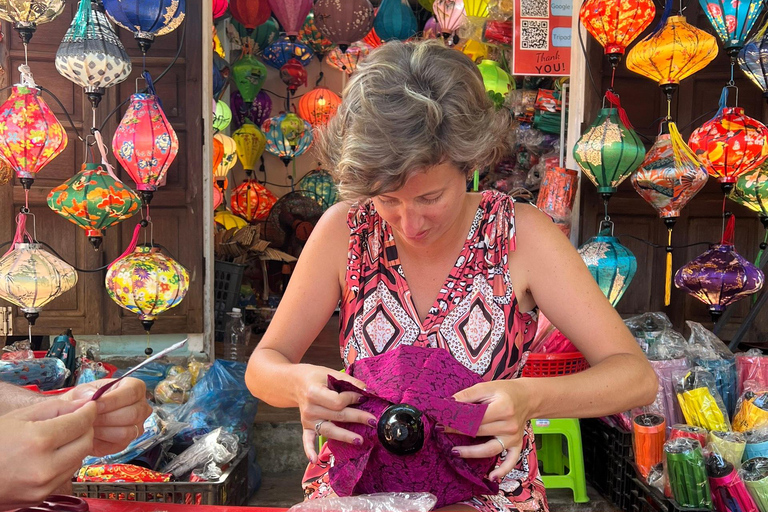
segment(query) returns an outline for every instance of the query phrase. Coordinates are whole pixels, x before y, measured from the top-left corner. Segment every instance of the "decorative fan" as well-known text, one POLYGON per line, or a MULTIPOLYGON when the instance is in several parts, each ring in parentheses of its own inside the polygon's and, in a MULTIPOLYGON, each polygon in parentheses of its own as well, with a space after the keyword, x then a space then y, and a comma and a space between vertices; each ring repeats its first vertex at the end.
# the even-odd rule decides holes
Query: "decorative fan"
POLYGON ((316 200, 296 192, 291 192, 277 200, 272 208, 265 224, 263 234, 265 239, 271 242, 272 246, 296 257, 300 255, 302 249, 309 236, 323 213, 323 209, 316 200))

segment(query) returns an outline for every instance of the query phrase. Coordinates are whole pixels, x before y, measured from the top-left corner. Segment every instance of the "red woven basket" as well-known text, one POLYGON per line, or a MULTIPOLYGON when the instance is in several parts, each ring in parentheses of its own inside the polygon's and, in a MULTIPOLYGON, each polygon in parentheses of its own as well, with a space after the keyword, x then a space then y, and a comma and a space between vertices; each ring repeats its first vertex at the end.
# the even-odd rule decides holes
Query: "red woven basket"
POLYGON ((568 375, 582 371, 589 367, 588 362, 580 352, 569 352, 565 353, 530 353, 522 372, 522 377, 548 377, 568 375))

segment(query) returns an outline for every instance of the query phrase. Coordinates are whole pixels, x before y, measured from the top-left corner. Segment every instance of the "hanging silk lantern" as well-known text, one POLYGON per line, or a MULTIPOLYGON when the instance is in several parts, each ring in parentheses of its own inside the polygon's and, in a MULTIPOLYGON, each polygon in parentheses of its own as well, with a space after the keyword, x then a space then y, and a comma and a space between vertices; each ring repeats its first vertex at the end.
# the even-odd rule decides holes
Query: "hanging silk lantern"
POLYGON ((97 108, 106 88, 122 82, 129 76, 132 70, 131 62, 123 46, 112 27, 99 2, 92 4, 91 0, 81 0, 77 13, 65 35, 56 53, 55 64, 57 71, 67 79, 84 88, 93 108, 97 108))
POLYGON ((418 28, 418 22, 408 0, 382 0, 379 6, 374 21, 374 28, 378 36, 382 41, 399 40, 404 41, 416 35, 418 28))
POLYGON ((242 54, 231 67, 233 77, 236 85, 243 99, 247 104, 251 103, 262 88, 267 77, 267 67, 252 54, 253 48, 244 44, 242 54))
POLYGON ((63 12, 65 5, 65 0, 37 0, 33 2, 29 0, 0 0, 0 19, 13 23, 13 27, 19 34, 24 44, 27 45, 38 25, 44 24, 50 22, 63 12))
POLYGON ((764 282, 763 272, 736 252, 734 245, 735 223, 735 216, 731 216, 720 244, 713 245, 705 252, 679 269, 675 276, 675 285, 708 306, 713 322, 717 322, 727 306, 761 290, 764 282))
POLYGON ((467 39, 461 46, 456 48, 461 50, 466 55, 475 62, 481 61, 488 56, 488 46, 481 42, 476 41, 472 39, 467 39))
POLYGON ((165 182, 165 177, 179 150, 179 142, 176 133, 162 110, 151 79, 148 72, 144 72, 148 93, 136 93, 131 96, 131 102, 113 137, 112 148, 117 160, 135 182, 145 204, 150 204, 154 191, 165 182))
POLYGON ((213 93, 214 97, 218 97, 221 92, 226 84, 226 80, 222 75, 219 69, 214 65, 212 68, 212 75, 213 93))
POLYGON ((248 179, 233 190, 231 196, 231 206, 232 212, 249 222, 265 221, 277 199, 272 193, 256 180, 248 179))
POLYGON ((212 17, 214 20, 222 16, 226 13, 229 6, 228 0, 213 0, 212 13, 212 17))
POLYGON ((4 185, 10 182, 13 177, 13 171, 8 163, 0 157, 0 186, 4 185))
POLYGON ((213 150, 212 149, 213 156, 213 160, 212 169, 215 171, 222 161, 224 154, 224 146, 222 142, 214 136, 212 140, 212 144, 213 150))
POLYGON ((755 263, 758 268, 762 268, 762 263, 763 255, 768 247, 768 168, 764 165, 739 177, 729 197, 733 201, 754 211, 758 214, 765 231, 764 239, 760 244, 760 248, 755 263))
POLYGON ((105 9, 110 17, 118 26, 133 33, 143 54, 147 53, 156 37, 168 34, 180 26, 184 19, 186 0, 102 0, 105 9))
POLYGON ((762 0, 698 0, 703 11, 714 28, 728 54, 733 61, 743 46, 749 33, 762 9, 762 0))
POLYGON ((418 0, 419 3, 423 8, 431 13, 433 10, 432 6, 433 6, 435 0, 418 0))
POLYGON ((501 68, 497 62, 491 60, 485 59, 478 66, 483 79, 486 91, 500 94, 505 97, 510 91, 515 88, 513 78, 501 68))
POLYGON ((327 124, 329 120, 336 112, 341 102, 341 98, 331 90, 325 87, 317 87, 302 96, 299 101, 297 111, 299 116, 310 123, 314 127, 327 124))
POLYGON ((48 206, 56 213, 85 230, 90 242, 96 250, 101 245, 103 232, 108 228, 129 218, 141 209, 141 201, 137 194, 113 176, 101 164, 87 163, 82 165, 82 170, 60 185, 51 190, 47 198, 48 206))
POLYGON ((272 67, 279 70, 292 59, 298 60, 303 66, 307 66, 312 62, 313 52, 309 47, 299 42, 293 42, 287 37, 283 36, 266 48, 263 52, 262 56, 265 62, 272 67))
POLYGON ((26 214, 19 214, 16 235, 10 250, 0 258, 0 298, 19 307, 30 325, 34 325, 42 307, 72 288, 76 285, 78 277, 74 268, 64 261, 43 249, 42 245, 35 240, 30 243, 24 242, 26 214))
POLYGON ((248 224, 245 220, 226 209, 219 209, 214 215, 214 222, 225 229, 240 229, 248 225, 248 224))
POLYGON ((234 41, 237 46, 243 46, 245 40, 249 40, 247 44, 253 45, 253 54, 259 54, 279 37, 279 26, 277 22, 273 17, 269 17, 265 22, 252 29, 247 28, 240 23, 234 20, 230 20, 230 26, 237 35, 233 40, 233 34, 230 33, 230 39, 234 41))
POLYGON ((658 211, 668 230, 668 238, 666 253, 665 304, 669 306, 671 299, 672 265, 672 231, 682 209, 706 184, 709 175, 682 138, 674 122, 665 122, 662 126, 662 131, 649 151, 640 167, 631 177, 632 184, 640 196, 658 211))
POLYGON ((653 33, 636 44, 627 54, 627 69, 658 82, 669 102, 680 81, 702 69, 716 57, 718 52, 717 41, 713 36, 687 23, 684 16, 669 16, 661 30, 653 33))
POLYGON ((314 7, 315 23, 322 34, 332 42, 339 45, 343 53, 353 43, 365 37, 373 27, 374 13, 373 6, 369 0, 346 0, 342 2, 335 0, 317 0, 314 7))
POLYGON ((766 22, 745 45, 740 51, 738 55, 738 63, 743 71, 763 92, 763 96, 768 100, 768 36, 766 35, 768 31, 768 22, 766 22))
POLYGON ((261 91, 258 93, 249 107, 244 102, 239 92, 233 91, 230 96, 230 103, 233 114, 233 126, 238 129, 245 121, 249 119, 258 126, 261 126, 266 119, 271 117, 272 107, 272 101, 268 93, 261 91))
POLYGON ((317 27, 314 13, 310 13, 306 19, 304 24, 299 32, 298 38, 300 42, 307 46, 316 54, 321 62, 327 53, 332 50, 334 43, 323 35, 317 27))
POLYGON ((645 148, 637 133, 633 130, 624 110, 620 105, 618 97, 607 91, 606 98, 616 108, 602 108, 599 112, 597 118, 576 143, 573 150, 574 157, 584 173, 597 188, 606 202, 617 188, 642 162, 645 156, 645 148))
POLYGON ((54 158, 64 150, 68 141, 66 132, 41 96, 41 91, 37 89, 28 67, 23 65, 19 68, 21 72, 21 82, 13 87, 11 95, 0 107, 0 129, 3 133, 0 137, 0 151, 4 160, 9 163, 25 190, 29 190, 37 173, 54 158))
POLYGON ((158 247, 147 245, 136 246, 134 241, 134 248, 110 264, 105 277, 105 285, 109 296, 119 305, 130 312, 138 315, 146 332, 149 332, 157 316, 178 305, 184 299, 189 287, 189 275, 187 270, 175 260, 163 254, 158 247))
POLYGON ((322 169, 316 169, 306 174, 296 185, 295 190, 299 193, 317 201, 322 207, 324 211, 337 202, 338 198, 338 191, 330 173, 322 169))
POLYGON ((342 52, 340 48, 336 48, 328 54, 327 60, 328 64, 337 69, 346 72, 349 76, 357 69, 357 65, 361 61, 370 53, 371 49, 368 45, 362 42, 357 42, 349 47, 346 52, 342 52))
POLYGON ((218 131, 222 131, 228 127, 232 119, 232 113, 230 108, 224 101, 220 100, 216 102, 216 107, 213 120, 213 126, 214 130, 218 131))
POLYGON ((223 156, 220 164, 214 168, 214 177, 216 181, 221 182, 225 180, 229 172, 237 163, 237 146, 234 139, 220 132, 213 137, 222 143, 223 151, 223 156))
POLYGON ((295 94, 298 88, 303 85, 306 86, 307 84, 308 75, 306 70, 302 64, 296 59, 290 59, 287 63, 280 68, 280 76, 281 80, 288 88, 291 94, 295 94))
POLYGON ((441 34, 441 30, 434 16, 431 16, 427 21, 424 26, 422 35, 423 39, 435 39, 441 34))
POLYGON ((252 30, 266 22, 270 18, 271 12, 268 0, 231 0, 229 8, 233 18, 247 29, 252 30))
POLYGON ((445 39, 451 41, 454 45, 458 39, 456 32, 463 26, 466 21, 466 16, 463 0, 436 0, 433 5, 434 17, 445 39))
POLYGON ((362 39, 362 42, 368 45, 371 49, 376 48, 382 45, 383 41, 379 38, 375 31, 375 29, 371 28, 367 35, 362 39))
POLYGON ((620 244, 618 239, 613 236, 613 223, 609 221, 602 221, 600 234, 590 239, 577 250, 603 293, 615 308, 634 277, 637 269, 637 260, 630 250, 620 244))
MULTIPOLYGON (((489 14, 488 0, 464 0, 464 5, 465 11, 467 16, 477 18, 487 18, 489 14)), ((434 3, 433 6, 434 9, 434 3)))
POLYGON ((249 176, 256 169, 256 165, 263 153, 266 145, 266 138, 259 128, 250 122, 247 122, 233 133, 232 137, 236 144, 236 152, 238 158, 246 172, 249 176))
POLYGON ((224 203, 224 191, 220 190, 216 183, 213 186, 213 209, 215 210, 224 203))
POLYGON ((603 47, 613 68, 617 66, 629 45, 647 28, 655 16, 656 10, 652 0, 619 0, 608 2, 600 0, 587 0, 580 6, 579 17, 581 22, 587 30, 603 47))
POLYGON ((269 0, 270 7, 274 15, 280 23, 287 35, 294 41, 305 20, 313 6, 313 0, 269 0))
POLYGON ((743 107, 726 107, 728 92, 727 86, 721 95, 718 112, 714 117, 692 132, 689 141, 689 145, 710 175, 718 179, 724 192, 728 195, 739 176, 758 167, 768 159, 768 128, 757 120, 745 115, 743 107))
POLYGON ((286 166, 290 163, 292 159, 301 155, 309 149, 313 140, 312 133, 312 127, 308 122, 303 120, 293 113, 286 113, 267 119, 261 127, 267 139, 266 150, 270 153, 280 158, 286 166))

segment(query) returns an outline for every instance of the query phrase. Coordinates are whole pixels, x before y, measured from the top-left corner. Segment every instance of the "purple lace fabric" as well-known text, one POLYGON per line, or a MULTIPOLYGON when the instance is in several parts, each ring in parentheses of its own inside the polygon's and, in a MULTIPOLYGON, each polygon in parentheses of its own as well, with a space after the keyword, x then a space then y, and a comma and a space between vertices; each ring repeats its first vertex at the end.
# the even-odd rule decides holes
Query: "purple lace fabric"
POLYGON ((474 496, 498 493, 498 484, 488 480, 487 475, 495 466, 496 458, 466 459, 452 455, 451 450, 455 446, 485 443, 489 438, 475 438, 487 408, 486 404, 469 404, 456 402, 452 397, 457 392, 483 381, 481 377, 466 368, 447 351, 442 349, 408 346, 401 347, 378 356, 358 360, 349 369, 350 374, 366 383, 368 390, 362 391, 347 382, 329 377, 329 387, 337 391, 354 391, 365 395, 368 399, 357 407, 379 418, 382 412, 392 404, 408 404, 422 411, 425 434, 422 450, 412 454, 401 456, 391 453, 380 444, 375 426, 339 423, 339 426, 361 435, 364 440, 362 447, 329 439, 329 447, 336 458, 329 475, 332 488, 340 496, 386 492, 430 492, 437 497, 436 508, 466 500, 474 496), (437 423, 466 434, 447 434, 436 429, 437 423))

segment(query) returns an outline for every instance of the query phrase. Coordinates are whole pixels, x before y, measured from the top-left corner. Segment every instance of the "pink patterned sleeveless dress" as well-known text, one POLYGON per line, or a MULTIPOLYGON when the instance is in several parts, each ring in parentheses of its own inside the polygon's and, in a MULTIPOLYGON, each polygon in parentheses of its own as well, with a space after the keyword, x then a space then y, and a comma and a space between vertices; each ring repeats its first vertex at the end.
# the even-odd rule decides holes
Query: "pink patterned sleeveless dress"
MULTIPOLYGON (((519 377, 536 330, 537 312, 521 313, 509 278, 507 254, 515 249, 514 205, 509 196, 493 191, 485 191, 483 195, 462 251, 423 323, 419 319, 399 260, 391 227, 378 215, 371 200, 355 206, 349 211, 348 222, 351 231, 346 276, 346 288, 340 309, 340 334, 341 354, 346 368, 358 359, 379 355, 402 344, 447 350, 460 362, 485 380, 512 379, 519 377)), ((476 497, 463 503, 484 512, 548 512, 543 484, 539 478, 533 433, 529 422, 525 430, 522 453, 514 469, 502 479, 498 495, 476 497)), ((318 464, 309 464, 303 479, 305 499, 334 496, 327 474, 334 459, 326 444, 320 452, 318 464)))

